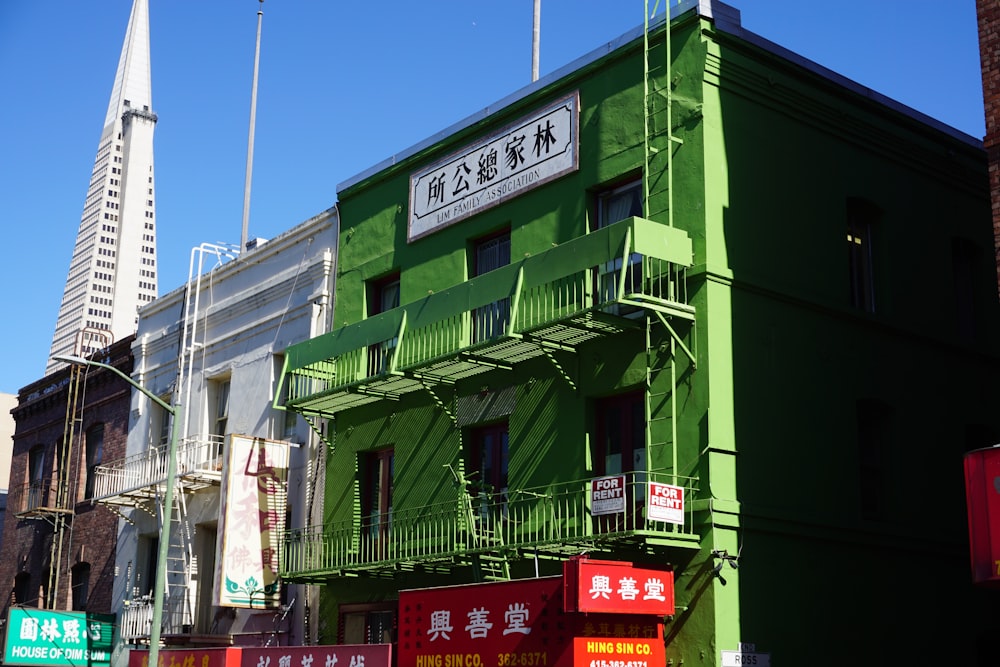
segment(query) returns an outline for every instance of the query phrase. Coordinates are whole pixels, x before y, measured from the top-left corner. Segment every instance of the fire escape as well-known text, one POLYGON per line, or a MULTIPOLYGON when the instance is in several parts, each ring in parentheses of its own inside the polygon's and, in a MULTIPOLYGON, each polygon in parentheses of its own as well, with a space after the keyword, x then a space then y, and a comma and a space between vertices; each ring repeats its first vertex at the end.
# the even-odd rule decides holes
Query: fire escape
MULTIPOLYGON (((190 633, 194 623, 194 604, 197 592, 193 587, 192 573, 197 567, 193 552, 195 528, 189 519, 187 505, 191 494, 221 485, 223 462, 223 437, 215 435, 188 435, 191 386, 198 350, 202 349, 204 334, 198 330, 199 303, 205 257, 214 257, 218 264, 234 256, 231 250, 223 246, 205 244, 193 250, 181 329, 182 340, 177 361, 176 393, 185 393, 184 408, 174 424, 170 424, 166 412, 162 412, 159 432, 149 432, 145 448, 120 460, 108 462, 96 468, 93 502, 106 506, 134 525, 136 511, 156 519, 158 539, 169 536, 161 637, 190 633), (163 524, 168 464, 168 434, 172 428, 179 429, 170 531, 163 524)), ((128 644, 148 643, 153 616, 152 595, 153 573, 149 571, 147 581, 140 581, 136 573, 131 573, 131 598, 127 600, 120 621, 121 638, 128 644)), ((151 554, 156 552, 155 546, 150 544, 151 554)))

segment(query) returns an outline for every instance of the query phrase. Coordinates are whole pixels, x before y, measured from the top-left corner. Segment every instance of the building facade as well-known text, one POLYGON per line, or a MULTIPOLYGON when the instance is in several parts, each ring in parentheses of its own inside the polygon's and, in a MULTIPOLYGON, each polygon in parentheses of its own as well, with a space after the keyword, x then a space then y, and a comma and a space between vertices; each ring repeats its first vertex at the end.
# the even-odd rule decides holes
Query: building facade
POLYGON ((322 585, 320 643, 377 643, 397 640, 400 590, 557 574, 568 557, 581 555, 673 569, 677 611, 665 623, 666 664, 713 664, 764 653, 783 664, 892 664, 915 639, 949 637, 948 657, 957 664, 988 664, 999 611, 969 585, 961 453, 995 441, 998 313, 985 155, 979 142, 743 30, 737 10, 703 0, 675 6, 669 32, 661 23, 632 33, 342 185, 334 330, 288 349, 278 395, 327 438, 324 520, 287 535, 284 579, 322 585), (954 602, 944 615, 928 608, 929 589, 954 602))
POLYGON ((148 0, 134 0, 88 189, 46 368, 48 374, 62 364, 52 358, 57 355, 88 355, 107 346, 108 342, 135 334, 139 308, 157 297, 155 193, 153 165, 153 135, 157 117, 152 110, 149 35, 148 0))
MULTIPOLYGON (((111 613, 119 515, 91 503, 98 465, 124 455, 130 420, 129 409, 131 386, 111 371, 99 368, 88 371, 74 366, 56 372, 21 389, 13 414, 15 425, 7 510, 3 526, 3 546, 0 552, 0 577, 12 589, 4 604, 3 615, 6 620, 12 604, 32 608, 111 613)), ((134 337, 125 337, 94 358, 129 375, 133 366, 131 347, 134 337)))
POLYGON ((286 526, 308 525, 324 499, 311 492, 325 452, 305 421, 271 404, 285 348, 330 330, 337 213, 331 209, 266 242, 262 240, 236 258, 225 248, 205 243, 192 251, 192 274, 187 285, 154 301, 142 311, 134 346, 136 382, 171 406, 173 415, 137 391, 131 399, 135 421, 129 433, 127 453, 97 468, 94 503, 115 508, 125 519, 118 527, 113 596, 124 648, 148 645, 154 608, 154 585, 162 541, 168 539, 162 633, 166 646, 273 646, 310 643, 309 630, 317 610, 309 589, 277 583, 278 534, 286 526), (169 524, 164 523, 170 442, 176 450, 176 477, 169 524))

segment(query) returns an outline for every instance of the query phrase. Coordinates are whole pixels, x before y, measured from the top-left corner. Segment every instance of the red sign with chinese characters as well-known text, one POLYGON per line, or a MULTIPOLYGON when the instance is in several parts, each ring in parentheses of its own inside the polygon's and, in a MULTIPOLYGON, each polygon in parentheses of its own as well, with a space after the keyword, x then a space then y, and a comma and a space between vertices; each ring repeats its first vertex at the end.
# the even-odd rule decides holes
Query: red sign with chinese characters
POLYGON ((661 617, 674 614, 674 584, 672 571, 636 567, 628 562, 593 560, 585 558, 574 558, 564 562, 565 596, 564 608, 568 611, 625 614, 647 614, 661 617))
MULTIPOLYGON (((158 656, 158 664, 162 667, 181 667, 186 666, 209 667, 239 667, 240 648, 205 648, 203 649, 160 649, 158 656)), ((131 650, 128 659, 128 667, 149 667, 149 651, 131 650)))
MULTIPOLYGON (((193 649, 164 649, 159 652, 158 662, 161 667, 283 667, 299 667, 312 664, 318 667, 392 667, 392 646, 388 644, 375 645, 287 646, 260 648, 245 647, 193 649)), ((127 667, 148 667, 148 651, 131 650, 127 667)))
POLYGON ((365 645, 291 646, 267 648, 242 648, 240 667, 280 667, 284 665, 291 667, 299 667, 310 665, 317 667, 333 666, 340 667, 388 667, 392 664, 391 655, 392 646, 388 644, 365 645))
POLYGON ((1000 588, 1000 446, 968 452, 964 460, 972 574, 974 583, 1000 588))
MULTIPOLYGON (((608 614, 583 614, 565 613, 562 608, 563 578, 557 576, 495 583, 401 591, 399 599, 398 664, 410 667, 571 667, 590 663, 580 662, 587 649, 586 639, 595 651, 601 650, 598 642, 612 641, 612 645, 659 645, 662 657, 662 619, 608 614)), ((618 661, 621 655, 647 655, 609 652, 602 657, 618 661)))

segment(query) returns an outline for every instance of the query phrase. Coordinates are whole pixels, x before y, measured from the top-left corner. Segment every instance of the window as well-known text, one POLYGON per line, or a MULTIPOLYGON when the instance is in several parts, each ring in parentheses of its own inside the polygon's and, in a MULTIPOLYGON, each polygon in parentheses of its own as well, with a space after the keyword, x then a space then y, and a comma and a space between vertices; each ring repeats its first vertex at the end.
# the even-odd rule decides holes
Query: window
MULTIPOLYGON (((371 282, 367 285, 368 296, 368 313, 369 317, 397 308, 400 304, 400 280, 398 272, 371 282)), ((397 344, 397 339, 394 337, 386 341, 377 343, 369 347, 368 368, 368 376, 377 375, 387 370, 390 357, 397 344)))
MULTIPOLYGON (((277 432, 277 439, 292 440, 296 438, 298 423, 298 414, 292 410, 280 410, 276 416, 277 432)), ((284 366, 284 355, 274 355, 274 372, 275 394, 280 389, 279 405, 286 406, 290 390, 290 378, 280 387, 276 386, 281 380, 281 376, 284 366)))
POLYGON ((508 485, 509 445, 508 425, 506 421, 499 423, 477 427, 470 431, 468 440, 469 444, 468 477, 475 495, 486 498, 499 496, 501 502, 505 501, 508 485))
POLYGON ((32 509, 40 507, 44 505, 46 492, 44 476, 45 454, 45 447, 40 445, 32 448, 29 452, 29 456, 28 461, 29 489, 26 509, 32 509))
POLYGON ((955 238, 952 243, 953 294, 956 307, 956 328, 959 339, 968 343, 974 342, 977 331, 977 314, 975 294, 977 290, 980 260, 980 251, 976 244, 966 239, 955 238))
POLYGON ((885 510, 885 502, 888 496, 886 487, 891 418, 891 408, 879 400, 863 399, 858 401, 856 406, 857 420, 857 438, 861 513, 864 518, 873 519, 881 518, 885 510))
POLYGON ((211 433, 217 443, 217 454, 221 454, 224 441, 227 432, 230 402, 230 392, 231 384, 229 379, 213 381, 212 386, 214 393, 214 404, 213 421, 211 427, 211 433))
POLYGON ((103 424, 98 424, 87 430, 85 436, 86 460, 86 478, 85 483, 84 498, 92 498, 94 494, 95 483, 96 479, 96 469, 102 462, 103 451, 104 429, 103 424))
MULTIPOLYGON (((597 200, 597 229, 602 229, 627 218, 642 215, 641 179, 617 187, 599 194, 597 200)), ((621 256, 601 265, 598 270, 597 298, 603 303, 611 303, 618 299, 623 262, 621 256)), ((625 278, 624 293, 637 292, 641 286, 641 274, 642 256, 636 253, 630 253, 625 278)), ((622 314, 621 307, 616 305, 614 312, 622 314)))
POLYGON ((395 641, 395 615, 394 606, 390 604, 362 604, 358 605, 340 605, 340 644, 376 644, 391 643, 395 641))
POLYGON ((643 474, 646 470, 645 431, 645 412, 642 392, 633 392, 604 398, 597 401, 595 416, 596 435, 595 472, 599 475, 610 475, 635 471, 643 474))
POLYGON ((877 209, 871 204, 863 200, 851 198, 847 202, 847 231, 850 301, 852 307, 870 313, 875 313, 872 250, 872 226, 877 217, 877 209))
MULTIPOLYGON (((510 232, 508 230, 475 242, 473 248, 471 273, 473 277, 480 276, 491 271, 510 264, 511 255, 510 232)), ((510 301, 509 297, 475 309, 472 334, 474 343, 486 341, 504 334, 510 318, 510 301)))
POLYGON ((78 611, 86 611, 89 594, 89 588, 91 568, 90 563, 77 563, 72 569, 71 573, 72 587, 72 609, 78 611))
POLYGON ((29 600, 31 579, 29 572, 21 572, 15 576, 13 590, 14 602, 17 604, 28 604, 29 600))
POLYGON ((363 453, 362 466, 362 514, 365 534, 371 538, 382 539, 386 538, 391 527, 394 454, 392 447, 381 450, 363 453))

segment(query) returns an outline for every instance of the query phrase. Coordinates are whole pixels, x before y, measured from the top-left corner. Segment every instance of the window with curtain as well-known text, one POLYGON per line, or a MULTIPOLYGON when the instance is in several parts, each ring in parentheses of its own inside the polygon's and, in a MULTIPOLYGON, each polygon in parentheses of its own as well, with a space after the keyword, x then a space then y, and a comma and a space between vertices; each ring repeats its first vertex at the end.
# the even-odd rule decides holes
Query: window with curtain
MULTIPOLYGON (((597 229, 601 229, 630 217, 642 215, 642 197, 641 180, 636 180, 599 193, 597 199, 597 229)), ((603 303, 610 303, 616 300, 619 289, 623 265, 623 257, 617 257, 599 266, 597 297, 603 303)), ((628 260, 628 266, 625 272, 624 294, 640 290, 642 256, 636 253, 630 253, 628 260)), ((619 306, 614 312, 621 314, 619 306)))
MULTIPOLYGON (((511 242, 509 229, 497 234, 474 242, 471 272, 473 277, 480 276, 511 263, 511 242)), ((504 334, 510 319, 510 301, 509 296, 476 309, 473 322, 473 343, 483 342, 504 334)))

